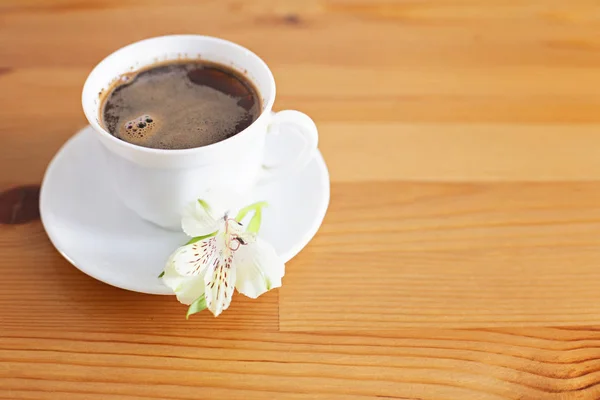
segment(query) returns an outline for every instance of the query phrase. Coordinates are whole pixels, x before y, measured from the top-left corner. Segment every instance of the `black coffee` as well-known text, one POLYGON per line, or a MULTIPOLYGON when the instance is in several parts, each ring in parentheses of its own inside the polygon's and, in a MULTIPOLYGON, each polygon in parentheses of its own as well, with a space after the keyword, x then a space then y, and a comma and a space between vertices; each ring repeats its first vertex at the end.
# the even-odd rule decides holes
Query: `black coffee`
POLYGON ((258 93, 251 83, 237 72, 220 64, 189 60, 159 65, 130 74, 123 75, 117 84, 106 95, 101 113, 101 119, 104 126, 115 137, 140 146, 162 149, 182 149, 204 146, 224 140, 240 132, 254 122, 262 110, 258 93))

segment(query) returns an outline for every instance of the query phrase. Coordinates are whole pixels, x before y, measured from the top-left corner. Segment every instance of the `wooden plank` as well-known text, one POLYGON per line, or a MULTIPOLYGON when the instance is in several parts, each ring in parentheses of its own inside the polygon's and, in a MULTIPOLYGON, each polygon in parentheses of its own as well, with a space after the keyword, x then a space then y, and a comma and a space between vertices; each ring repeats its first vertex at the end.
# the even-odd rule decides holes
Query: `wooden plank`
POLYGON ((597 266, 600 260, 600 187, 597 183, 507 184, 371 183, 367 184, 338 184, 333 186, 331 210, 318 236, 288 269, 280 295, 280 330, 319 331, 339 330, 394 329, 409 326, 442 326, 457 327, 591 324, 600 318, 600 299, 595 283, 600 277, 597 266))
MULTIPOLYGON (((345 123, 354 122, 375 124, 395 122, 403 125, 451 123, 469 128, 470 124, 497 124, 521 125, 525 128, 532 124, 597 124, 600 120, 597 112, 600 96, 593 90, 600 77, 595 66, 589 68, 549 67, 541 79, 532 79, 537 68, 530 68, 527 74, 520 75, 511 68, 496 68, 489 70, 484 66, 471 69, 460 69, 459 76, 431 67, 426 73, 416 68, 405 68, 397 72, 392 69, 382 67, 382 73, 391 76, 385 79, 370 76, 366 67, 331 67, 318 65, 300 66, 273 63, 272 68, 278 83, 278 95, 274 109, 299 109, 311 115, 318 123, 333 122, 345 123), (461 88, 459 82, 470 80, 470 74, 480 74, 480 84, 461 88), (586 85, 568 84, 579 74, 586 85), (485 73, 488 80, 496 83, 485 84, 485 73), (513 89, 510 93, 503 85, 513 89)), ((35 132, 40 138, 40 131, 70 132, 85 123, 81 110, 80 93, 87 75, 96 62, 91 62, 84 67, 0 67, 0 89, 11 95, 0 98, 0 116, 3 122, 0 128, 8 133, 16 131, 35 132)))
POLYGON ((324 155, 334 182, 362 182, 395 180, 414 181, 458 181, 462 182, 531 181, 577 181, 598 180, 600 176, 600 160, 596 144, 600 139, 600 125, 550 125, 538 126, 491 124, 344 124, 325 123, 320 125, 320 147, 324 155))
POLYGON ((490 400, 509 399, 591 399, 600 397, 598 349, 600 338, 597 327, 572 330, 550 328, 481 330, 441 330, 421 329, 375 332, 324 334, 194 330, 185 335, 173 334, 169 329, 153 333, 43 332, 17 329, 5 331, 0 344, 0 398, 21 399, 85 398, 130 399, 197 399, 248 398, 363 400, 386 398, 413 399, 460 399, 473 398, 490 400))
POLYGON ((120 2, 106 1, 87 7, 77 0, 54 5, 28 7, 15 3, 4 6, 0 59, 9 59, 16 65, 74 65, 95 62, 115 48, 145 37, 175 32, 186 33, 210 33, 259 49, 267 61, 294 63, 314 62, 343 65, 435 65, 462 66, 477 63, 488 65, 536 65, 542 68, 546 65, 597 65, 599 40, 597 20, 598 10, 594 1, 579 1, 568 6, 558 0, 523 3, 494 1, 483 4, 475 0, 464 1, 449 6, 443 2, 429 1, 411 3, 388 1, 346 3, 341 1, 265 1, 249 3, 232 0, 220 2, 155 2, 149 6, 130 0, 120 2), (141 12, 147 17, 133 20, 132 16, 141 12), (34 52, 35 57, 21 50, 26 47, 34 52), (73 54, 68 57, 58 57, 57 54, 73 54), (106 29, 108 21, 112 29, 106 29))
POLYGON ((207 323, 213 328, 257 330, 278 330, 278 294, 275 290, 255 301, 238 294, 228 313, 217 319, 208 313, 199 314, 187 321, 185 317, 187 306, 179 304, 172 296, 154 296, 131 292, 109 286, 82 273, 66 261, 52 246, 39 221, 31 224, 0 226, 0 246, 2 250, 2 281, 0 293, 0 343, 2 343, 5 330, 11 328, 41 331, 84 330, 92 328, 97 331, 159 332, 165 329, 177 329, 183 333, 205 328, 207 323))

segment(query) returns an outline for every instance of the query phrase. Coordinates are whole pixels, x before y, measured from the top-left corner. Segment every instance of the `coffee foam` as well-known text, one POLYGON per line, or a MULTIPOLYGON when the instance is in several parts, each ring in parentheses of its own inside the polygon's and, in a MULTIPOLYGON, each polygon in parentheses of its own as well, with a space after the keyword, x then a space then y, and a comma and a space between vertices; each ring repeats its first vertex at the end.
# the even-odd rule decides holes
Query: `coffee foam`
POLYGON ((198 64, 189 64, 169 64, 126 76, 127 80, 111 92, 103 110, 103 121, 108 130, 116 137, 131 143, 147 147, 166 149, 177 149, 198 147, 217 142, 234 135, 252 123, 258 114, 261 105, 255 93, 238 81, 241 88, 246 88, 245 92, 225 80, 238 79, 225 72, 209 67, 198 69, 198 64), (226 86, 220 87, 214 85, 215 81, 226 86), (218 72, 224 76, 218 82, 218 72), (207 81, 198 81, 206 76, 207 81), (235 87, 235 93, 230 90, 235 87))

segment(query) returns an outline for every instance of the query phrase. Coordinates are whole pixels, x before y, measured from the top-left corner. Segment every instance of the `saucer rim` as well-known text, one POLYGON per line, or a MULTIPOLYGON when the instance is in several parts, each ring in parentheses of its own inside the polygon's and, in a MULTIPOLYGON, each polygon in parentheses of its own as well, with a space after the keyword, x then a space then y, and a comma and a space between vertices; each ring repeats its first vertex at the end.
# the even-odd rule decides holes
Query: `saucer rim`
MULTIPOLYGON (((48 183, 56 166, 65 156, 65 152, 69 145, 78 137, 85 134, 89 130, 93 130, 92 125, 88 125, 79 130, 66 141, 61 146, 54 155, 45 170, 40 189, 39 202, 40 219, 43 227, 50 241, 59 254, 72 265, 83 273, 101 282, 121 289, 140 293, 158 295, 172 295, 174 294, 168 287, 164 286, 165 291, 149 290, 138 287, 119 284, 111 281, 109 277, 97 275, 94 268, 85 268, 79 265, 76 260, 69 256, 66 251, 57 245, 56 231, 47 223, 44 216, 51 213, 45 200, 48 183)), ((328 169, 320 150, 316 149, 313 161, 317 162, 319 170, 323 172, 320 175, 320 185, 323 190, 322 199, 319 203, 319 207, 318 218, 315 218, 316 223, 303 235, 302 240, 298 240, 296 244, 279 256, 287 263, 298 254, 314 237, 322 225, 328 209, 330 201, 330 177, 328 169)), ((96 145, 102 145, 98 140, 96 145)))

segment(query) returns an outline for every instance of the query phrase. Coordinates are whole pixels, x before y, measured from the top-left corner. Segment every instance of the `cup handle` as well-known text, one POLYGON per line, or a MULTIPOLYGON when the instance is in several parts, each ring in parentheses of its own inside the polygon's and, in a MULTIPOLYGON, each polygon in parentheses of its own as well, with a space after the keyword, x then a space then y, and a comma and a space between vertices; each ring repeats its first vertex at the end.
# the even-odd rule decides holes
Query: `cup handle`
POLYGON ((257 182, 259 185, 276 180, 304 168, 313 157, 316 151, 318 143, 318 131, 316 125, 310 117, 303 113, 293 110, 286 110, 278 112, 272 112, 271 119, 267 132, 267 141, 270 135, 288 134, 291 133, 302 136, 304 140, 303 148, 298 152, 297 156, 274 165, 262 165, 262 170, 257 182))

